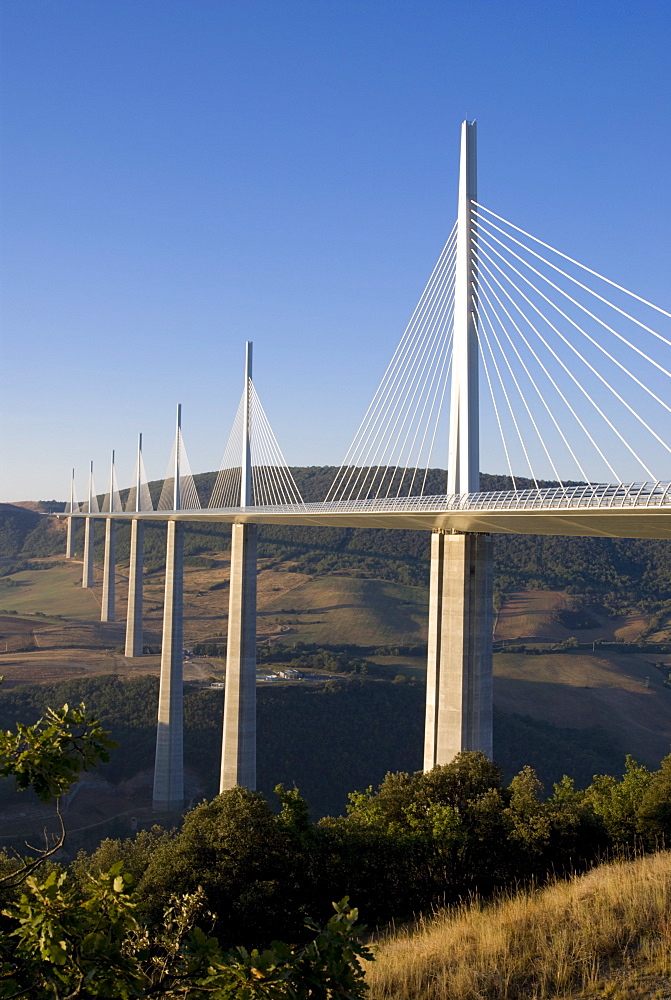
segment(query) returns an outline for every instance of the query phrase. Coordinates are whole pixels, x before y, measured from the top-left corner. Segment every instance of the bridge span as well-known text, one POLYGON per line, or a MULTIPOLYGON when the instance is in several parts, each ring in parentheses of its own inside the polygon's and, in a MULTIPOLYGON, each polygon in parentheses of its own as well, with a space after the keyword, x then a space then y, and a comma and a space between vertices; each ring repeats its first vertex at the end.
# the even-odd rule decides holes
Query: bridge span
POLYGON ((619 537, 671 539, 671 482, 615 486, 594 485, 542 490, 481 492, 459 496, 432 496, 241 507, 77 514, 71 516, 104 519, 136 519, 146 522, 156 521, 205 522, 215 523, 423 530, 453 532, 502 533, 565 536, 619 537))
POLYGON ((90 470, 87 502, 76 503, 73 472, 67 518, 66 556, 74 557, 73 526, 84 518, 83 587, 93 586, 94 524, 105 521, 102 621, 115 620, 115 531, 120 520, 131 522, 126 656, 141 656, 143 645, 143 554, 145 525, 166 521, 166 574, 153 804, 158 809, 179 810, 183 802, 183 646, 182 607, 184 528, 195 522, 231 524, 231 565, 220 789, 256 785, 256 590, 258 525, 272 525, 425 530, 431 533, 424 768, 428 770, 466 749, 492 755, 492 536, 499 533, 671 539, 671 439, 671 329, 661 333, 652 323, 671 321, 671 314, 527 232, 478 201, 475 122, 462 122, 457 219, 396 350, 323 502, 304 502, 262 407, 252 377, 252 349, 247 343, 243 393, 207 508, 202 507, 182 439, 180 405, 172 455, 160 495, 152 497, 143 464, 140 434, 134 484, 122 504, 112 452, 109 489, 100 509, 90 470), (483 492, 480 475, 481 422, 512 484, 510 491, 483 492), (517 468, 535 489, 520 489, 517 468), (446 466, 447 474, 437 475, 434 465, 446 466))

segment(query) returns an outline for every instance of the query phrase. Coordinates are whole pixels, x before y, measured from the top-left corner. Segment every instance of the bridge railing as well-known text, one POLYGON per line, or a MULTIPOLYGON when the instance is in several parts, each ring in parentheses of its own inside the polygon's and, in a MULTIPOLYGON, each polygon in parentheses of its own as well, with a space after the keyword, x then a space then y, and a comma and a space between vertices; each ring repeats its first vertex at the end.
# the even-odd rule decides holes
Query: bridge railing
POLYGON ((671 482, 619 484, 585 484, 573 487, 557 487, 540 490, 496 491, 457 495, 435 495, 419 497, 390 497, 332 501, 291 505, 263 506, 264 510, 270 512, 294 512, 299 508, 307 513, 393 512, 503 510, 550 510, 671 506, 671 482))

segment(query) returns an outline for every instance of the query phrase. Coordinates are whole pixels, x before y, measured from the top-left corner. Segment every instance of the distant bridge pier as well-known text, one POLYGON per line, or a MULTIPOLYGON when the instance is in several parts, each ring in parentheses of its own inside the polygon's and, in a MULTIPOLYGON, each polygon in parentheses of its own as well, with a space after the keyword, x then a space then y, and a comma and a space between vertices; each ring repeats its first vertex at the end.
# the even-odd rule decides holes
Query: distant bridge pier
MULTIPOLYGON (((101 622, 115 622, 115 589, 116 567, 116 521, 110 517, 106 521, 101 609, 101 622)), ((121 508, 120 502, 117 503, 115 493, 115 471, 114 462, 115 454, 112 450, 110 472, 109 503, 109 512, 113 513, 121 508)))
MULTIPOLYGON (((230 591, 227 643, 226 680, 224 704, 220 792, 239 785, 254 790, 256 786, 256 655, 257 525, 233 523, 232 527, 230 591)), ((250 409, 252 366, 252 345, 249 341, 246 346, 245 383, 243 410, 240 506, 244 508, 253 504, 250 439, 250 409)))
POLYGON ((65 555, 66 559, 70 559, 73 557, 74 549, 74 540, 73 521, 72 517, 67 518, 66 531, 66 548, 65 555))
POLYGON ((142 656, 142 651, 144 647, 143 614, 144 535, 144 523, 135 519, 130 522, 130 560, 128 568, 128 610, 126 618, 126 645, 124 652, 126 656, 142 656))
POLYGON ((104 558, 102 588, 101 617, 101 622, 115 622, 115 587, 116 565, 116 523, 113 518, 108 518, 105 523, 105 535, 104 558))
POLYGON ((144 547, 144 524, 137 519, 132 519, 131 524, 128 596, 125 648, 125 657, 140 657, 143 652, 143 569, 144 547))
MULTIPOLYGON (((184 525, 181 521, 169 520, 167 526, 165 588, 158 714, 153 794, 153 808, 157 811, 176 811, 182 809, 184 801, 183 745, 183 605, 184 525)), ((180 445, 181 405, 177 406, 177 428, 175 450, 174 491, 173 510, 180 511, 180 445)))
MULTIPOLYGON (((143 572, 144 550, 144 523, 135 517, 131 522, 129 568, 127 613, 125 647, 125 656, 130 658, 142 656, 143 651, 143 572)), ((142 484, 141 477, 142 461, 142 433, 138 439, 138 454, 135 489, 135 511, 140 512, 142 505, 141 500, 142 484)))
POLYGON ((256 585, 257 563, 257 525, 232 524, 230 597, 228 624, 226 672, 221 767, 220 792, 240 785, 252 790, 256 789, 256 585))
MULTIPOLYGON (((72 559, 74 551, 74 534, 73 521, 72 517, 68 517, 66 525, 66 548, 65 555, 66 559, 72 559)), ((69 504, 66 509, 72 514, 75 508, 75 485, 74 481, 75 471, 73 468, 72 473, 69 504)))
MULTIPOLYGON (((82 587, 88 589, 93 587, 94 573, 94 552, 95 530, 95 521, 89 516, 85 519, 84 532, 84 545, 82 587)), ((88 500, 87 510, 90 515, 93 509, 94 502, 93 479, 93 461, 90 465, 88 500)), ((98 509, 96 500, 96 510, 98 509)))
MULTIPOLYGON (((424 769, 447 763, 461 750, 478 750, 492 757, 492 542, 489 534, 432 532, 424 769)), ((462 122, 455 278, 453 378, 452 382, 447 493, 452 494, 476 493, 479 489, 479 425, 478 336, 475 307, 478 295, 478 276, 474 248, 473 202, 477 200, 476 124, 462 122)))
POLYGON ((492 541, 490 535, 475 533, 458 534, 435 531, 431 537, 431 566, 428 641, 426 719, 424 760, 424 770, 448 763, 462 750, 479 750, 492 757, 492 541))
POLYGON ((93 587, 94 573, 94 542, 95 520, 88 516, 85 520, 84 531, 84 547, 83 564, 82 587, 86 589, 93 587))

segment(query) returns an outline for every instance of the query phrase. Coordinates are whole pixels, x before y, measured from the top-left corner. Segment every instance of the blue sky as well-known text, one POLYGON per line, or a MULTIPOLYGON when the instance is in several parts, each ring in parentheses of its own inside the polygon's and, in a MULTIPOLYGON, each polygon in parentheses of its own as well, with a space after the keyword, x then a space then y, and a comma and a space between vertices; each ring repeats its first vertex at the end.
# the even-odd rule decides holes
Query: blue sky
MULTIPOLYGON (((120 482, 130 481, 137 430, 143 430, 149 477, 162 477, 172 444, 174 403, 183 403, 183 429, 193 471, 217 468, 240 395, 244 340, 254 340, 256 386, 289 464, 339 464, 452 225, 455 216, 459 123, 464 118, 479 119, 479 198, 504 216, 670 309, 671 6, 666 2, 457 2, 424 0, 6 0, 2 7, 2 343, 0 500, 64 497, 72 465, 83 493, 87 461, 95 459, 102 490, 110 448, 116 447, 120 482)), ((504 472, 499 450, 484 448, 483 469, 504 472)))

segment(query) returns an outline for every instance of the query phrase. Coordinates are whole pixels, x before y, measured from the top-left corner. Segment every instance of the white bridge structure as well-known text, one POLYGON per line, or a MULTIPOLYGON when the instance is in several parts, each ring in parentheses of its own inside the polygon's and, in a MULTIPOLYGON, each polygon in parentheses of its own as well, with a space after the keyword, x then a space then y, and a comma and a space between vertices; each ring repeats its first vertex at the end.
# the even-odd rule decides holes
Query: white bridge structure
POLYGON ((83 587, 92 587, 94 523, 105 521, 102 620, 115 620, 115 531, 119 520, 131 522, 126 656, 142 655, 142 581, 144 525, 158 520, 167 523, 166 575, 154 789, 154 808, 169 811, 183 808, 183 669, 182 602, 184 529, 194 520, 232 524, 231 570, 220 790, 239 785, 256 787, 256 617, 257 529, 264 524, 430 530, 431 552, 424 768, 446 763, 463 749, 492 753, 492 536, 495 532, 671 539, 670 425, 671 405, 671 314, 542 241, 478 203, 475 122, 462 122, 458 219, 325 500, 304 503, 253 386, 251 344, 247 344, 243 393, 209 505, 202 507, 186 455, 178 405, 175 443, 157 509, 153 509, 139 438, 135 479, 122 505, 112 457, 108 492, 99 508, 91 467, 86 502, 77 503, 73 478, 67 510, 67 557, 73 557, 73 524, 84 519, 83 587), (480 488, 481 430, 498 439, 513 489, 483 493, 480 488), (447 476, 437 493, 432 464, 447 462, 447 476), (617 472, 635 467, 640 482, 630 483, 617 472), (536 488, 519 489, 517 468, 536 488))

